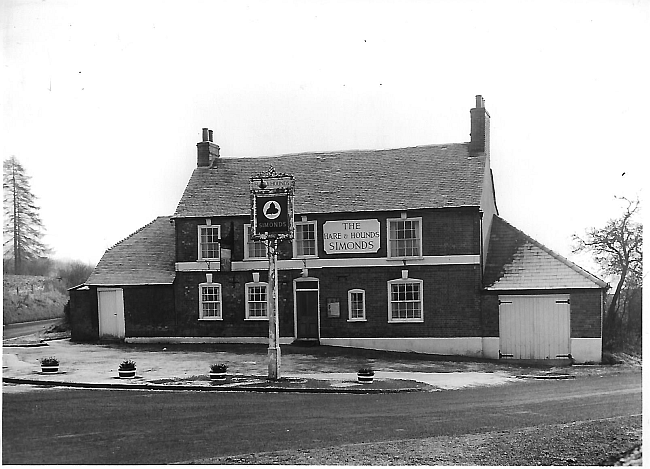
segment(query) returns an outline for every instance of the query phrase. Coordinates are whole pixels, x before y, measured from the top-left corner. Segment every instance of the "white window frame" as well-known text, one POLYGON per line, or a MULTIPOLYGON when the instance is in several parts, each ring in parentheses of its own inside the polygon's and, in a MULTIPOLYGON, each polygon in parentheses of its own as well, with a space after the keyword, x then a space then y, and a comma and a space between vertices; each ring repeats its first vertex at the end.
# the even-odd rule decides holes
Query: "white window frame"
POLYGON ((388 218, 386 223, 387 235, 387 254, 388 258, 397 258, 401 259, 406 258, 422 258, 423 256, 422 245, 423 247, 422 232, 422 217, 411 217, 407 218, 405 217, 403 218, 388 218), (405 222, 407 221, 414 222, 418 223, 417 235, 418 247, 418 251, 419 251, 417 255, 398 255, 392 252, 393 251, 392 246, 391 232, 391 224, 394 222, 405 222))
POLYGON ((258 321, 268 321, 268 305, 265 311, 266 316, 250 316, 250 305, 249 292, 250 288, 255 287, 265 287, 266 291, 266 297, 268 302, 269 289, 268 288, 268 283, 264 282, 249 282, 245 284, 245 307, 246 311, 245 316, 245 320, 258 321))
POLYGON ((223 320, 223 313, 222 290, 222 286, 218 283, 207 282, 199 284, 199 320, 204 321, 208 321, 223 320), (204 316, 204 311, 203 307, 204 303, 203 296, 203 289, 207 287, 218 287, 218 300, 209 303, 218 303, 219 316, 204 316))
POLYGON ((198 260, 205 260, 216 261, 220 260, 220 241, 217 242, 217 257, 202 257, 202 247, 201 232, 203 228, 208 228, 217 229, 217 239, 221 239, 221 225, 209 225, 205 224, 203 225, 199 225, 197 229, 198 247, 198 260))
POLYGON ((295 222, 296 233, 296 237, 293 242, 293 254, 294 258, 318 258, 318 225, 316 221, 302 221, 300 222, 295 222), (306 255, 302 254, 298 254, 298 247, 297 232, 299 226, 306 226, 309 225, 314 225, 314 254, 310 254, 306 255))
POLYGON ((407 278, 401 278, 388 281, 388 323, 420 323, 424 322, 423 287, 423 281, 419 279, 407 278), (419 289, 419 300, 406 300, 400 302, 407 302, 413 303, 416 301, 419 303, 420 318, 393 318, 393 303, 399 303, 397 302, 393 302, 392 297, 392 289, 393 285, 399 285, 402 284, 417 284, 419 289))
POLYGON ((348 322, 362 322, 366 321, 366 297, 365 290, 361 289, 352 289, 348 291, 348 322), (362 294, 362 317, 352 317, 352 298, 353 294, 362 294))
POLYGON ((257 241, 251 240, 250 236, 251 230, 251 224, 244 224, 244 260, 258 260, 267 259, 267 249, 265 241, 257 241), (265 254, 260 257, 256 257, 250 256, 249 248, 252 243, 259 243, 263 245, 265 254))

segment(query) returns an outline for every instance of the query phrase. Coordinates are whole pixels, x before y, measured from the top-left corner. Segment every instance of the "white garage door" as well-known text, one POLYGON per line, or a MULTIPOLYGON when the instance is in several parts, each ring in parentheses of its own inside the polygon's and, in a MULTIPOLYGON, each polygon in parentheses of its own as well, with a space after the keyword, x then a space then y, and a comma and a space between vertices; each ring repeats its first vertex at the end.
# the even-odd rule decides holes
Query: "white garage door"
POLYGON ((499 296, 500 353, 504 358, 523 359, 556 359, 567 358, 570 351, 570 313, 569 294, 564 295, 505 295, 499 296))
POLYGON ((124 311, 123 290, 118 288, 111 289, 97 288, 99 323, 99 332, 100 338, 111 339, 123 339, 125 336, 124 311))

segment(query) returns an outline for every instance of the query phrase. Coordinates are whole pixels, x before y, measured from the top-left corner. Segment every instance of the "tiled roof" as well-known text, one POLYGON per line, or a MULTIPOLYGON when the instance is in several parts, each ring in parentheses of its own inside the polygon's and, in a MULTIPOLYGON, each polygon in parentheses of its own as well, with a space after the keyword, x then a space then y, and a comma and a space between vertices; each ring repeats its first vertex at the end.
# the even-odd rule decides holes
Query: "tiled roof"
POLYGON ((605 282, 563 257, 549 249, 506 222, 498 216, 494 216, 490 237, 484 277, 484 283, 488 290, 565 289, 582 288, 602 288, 608 286, 605 282))
POLYGON ((89 285, 106 286, 157 284, 172 284, 175 277, 175 231, 169 217, 159 217, 107 250, 85 284, 89 285))
POLYGON ((467 143, 455 144, 433 145, 397 149, 295 154, 281 156, 248 158, 222 157, 216 158, 211 167, 196 167, 174 214, 175 218, 192 217, 245 215, 250 213, 249 177, 267 171, 271 165, 279 173, 293 174, 296 180, 295 209, 296 214, 339 212, 379 211, 470 206, 479 206, 485 166, 485 157, 469 157, 467 143))

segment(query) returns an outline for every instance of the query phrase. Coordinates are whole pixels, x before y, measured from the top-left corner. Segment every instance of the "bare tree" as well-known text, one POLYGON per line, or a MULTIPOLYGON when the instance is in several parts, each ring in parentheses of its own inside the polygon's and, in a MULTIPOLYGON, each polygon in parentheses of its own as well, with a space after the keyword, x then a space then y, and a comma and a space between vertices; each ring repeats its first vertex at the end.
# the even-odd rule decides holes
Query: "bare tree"
POLYGON ((49 249, 40 241, 43 235, 44 228, 39 215, 39 208, 35 203, 36 198, 31 191, 30 178, 18 160, 13 156, 3 162, 3 207, 4 211, 3 242, 3 259, 8 258, 13 260, 15 274, 23 274, 25 261, 35 260, 47 253, 49 249))
POLYGON ((612 298, 604 319, 603 330, 604 347, 610 349, 619 337, 622 315, 625 309, 625 299, 628 295, 622 295, 624 288, 642 288, 642 250, 643 246, 642 223, 636 220, 640 212, 640 204, 639 199, 629 200, 623 197, 618 197, 627 204, 622 215, 617 218, 609 220, 603 228, 591 228, 587 230, 584 239, 574 234, 573 238, 576 243, 574 252, 590 251, 604 273, 618 278, 612 298))
POLYGON ((66 288, 70 288, 84 283, 89 277, 94 270, 94 266, 80 261, 73 261, 62 266, 58 270, 58 276, 61 277, 66 288))

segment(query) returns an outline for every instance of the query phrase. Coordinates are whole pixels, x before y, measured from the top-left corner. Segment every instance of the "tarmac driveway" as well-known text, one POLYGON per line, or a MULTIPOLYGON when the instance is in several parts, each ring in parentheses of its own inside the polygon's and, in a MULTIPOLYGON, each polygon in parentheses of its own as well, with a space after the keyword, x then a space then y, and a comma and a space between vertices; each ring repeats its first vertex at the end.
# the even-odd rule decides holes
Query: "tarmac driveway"
MULTIPOLYGON (((212 386, 208 374, 211 363, 222 362, 228 364, 229 386, 240 388, 270 384, 266 381, 268 362, 266 345, 219 344, 78 344, 65 339, 40 342, 34 338, 5 342, 3 349, 3 378, 69 383, 122 384, 145 384, 175 386, 212 386), (118 365, 125 359, 135 360, 137 367, 136 379, 117 379, 118 365), (60 371, 55 375, 46 375, 40 372, 40 358, 54 356, 60 360, 60 371)), ((283 345, 281 349, 281 374, 284 386, 303 388, 309 387, 337 389, 444 390, 478 386, 502 385, 530 376, 572 377, 579 369, 575 367, 556 369, 523 367, 491 361, 453 360, 429 355, 320 346, 283 345), (362 367, 370 367, 376 370, 375 383, 368 385, 357 383, 356 371, 362 367)))

